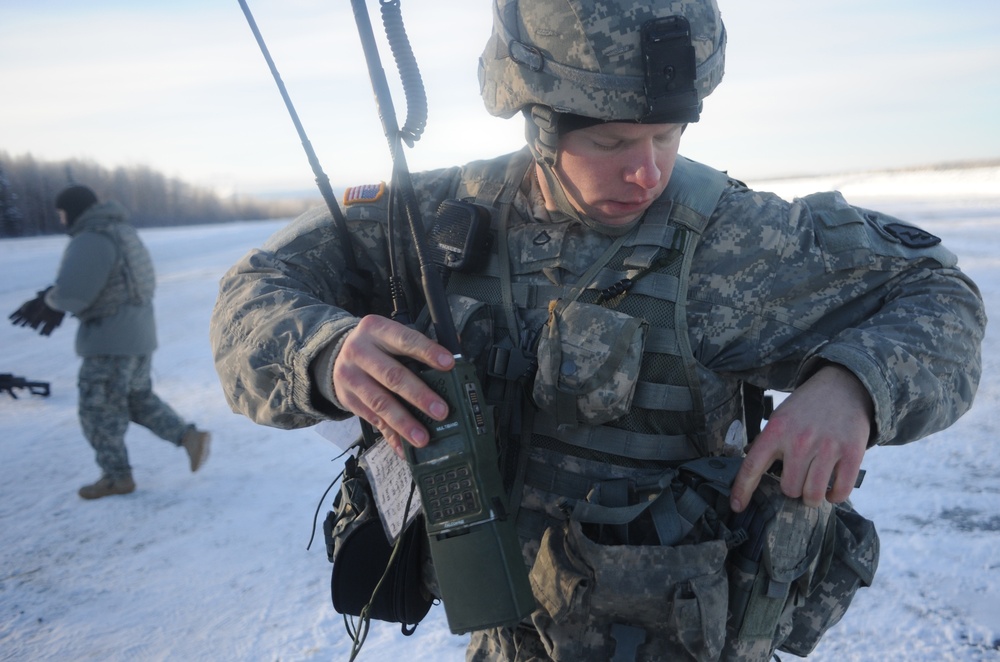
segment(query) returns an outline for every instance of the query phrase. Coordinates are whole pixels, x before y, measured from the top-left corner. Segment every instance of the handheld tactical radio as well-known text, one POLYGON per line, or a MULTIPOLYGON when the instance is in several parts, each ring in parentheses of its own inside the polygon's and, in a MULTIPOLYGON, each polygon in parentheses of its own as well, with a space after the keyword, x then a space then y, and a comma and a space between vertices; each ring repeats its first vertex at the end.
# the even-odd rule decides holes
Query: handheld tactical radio
MULTIPOLYGON (((444 290, 442 274, 432 259, 402 147, 420 138, 426 116, 426 100, 417 67, 403 29, 398 3, 382 3, 383 23, 404 84, 408 109, 413 101, 417 111, 401 130, 397 123, 388 86, 364 0, 351 0, 384 132, 389 142, 394 167, 392 186, 408 225, 420 266, 421 281, 438 341, 456 355, 456 366, 451 371, 417 370, 417 374, 449 404, 449 419, 440 423, 414 411, 431 433, 428 445, 420 449, 403 444, 416 486, 422 498, 430 549, 451 632, 456 633, 514 624, 531 614, 535 605, 514 522, 507 516, 491 415, 481 400, 481 388, 473 366, 459 357, 460 345, 444 290)), ((489 212, 459 201, 450 201, 439 212, 439 222, 432 231, 441 265, 448 270, 465 270, 475 262, 473 249, 488 240, 489 212)), ((343 246, 351 246, 347 222, 307 138, 245 1, 239 0, 296 127, 343 246)), ((359 273, 352 251, 344 253, 346 273, 359 273)), ((399 291, 393 291, 394 305, 400 302, 399 291)), ((364 637, 355 638, 355 655, 364 637)), ((394 280, 397 276, 394 261, 390 260, 394 280)), ((366 299, 361 287, 357 298, 366 299)))
POLYGON ((535 605, 513 519, 507 516, 491 413, 481 399, 481 388, 473 365, 460 359, 451 371, 425 369, 417 374, 449 404, 449 417, 439 422, 420 415, 430 432, 430 441, 424 448, 403 445, 422 500, 430 549, 450 629, 455 634, 516 623, 531 614, 535 605))

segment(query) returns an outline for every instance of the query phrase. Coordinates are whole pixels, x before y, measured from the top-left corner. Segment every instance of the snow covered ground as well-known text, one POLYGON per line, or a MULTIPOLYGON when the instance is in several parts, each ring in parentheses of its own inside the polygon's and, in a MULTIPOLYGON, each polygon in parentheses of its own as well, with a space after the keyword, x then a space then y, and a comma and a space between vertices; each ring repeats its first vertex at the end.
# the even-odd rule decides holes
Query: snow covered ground
MULTIPOLYGON (((134 494, 84 503, 75 490, 100 475, 76 419, 74 321, 69 320, 49 338, 0 323, 0 371, 51 382, 52 396, 0 397, 0 660, 198 661, 347 659, 350 645, 342 620, 329 603, 329 568, 321 538, 306 550, 319 497, 339 471, 338 450, 314 430, 283 431, 257 426, 228 410, 212 366, 207 329, 219 276, 249 248, 258 245, 283 223, 265 222, 142 231, 157 264, 159 284, 156 302, 161 347, 154 359, 155 390, 185 416, 214 433, 212 456, 200 473, 190 474, 185 453, 134 425, 126 436, 138 487, 134 494)), ((873 587, 859 593, 849 614, 809 659, 821 661, 1000 661, 1000 457, 996 411, 1000 405, 1000 341, 992 327, 985 340, 984 377, 974 409, 949 430, 905 447, 874 449, 866 459, 867 479, 853 499, 858 509, 876 521, 882 537, 882 564, 873 587)), ((856 203, 898 214, 941 236, 982 288, 990 312, 1000 309, 1000 167, 959 170, 872 174, 751 183, 787 196, 837 187, 856 203)), ((0 310, 6 315, 52 280, 66 237, 0 240, 0 310)), ((400 635, 398 626, 375 622, 360 659, 464 660, 465 637, 451 636, 441 607, 435 607, 411 638, 400 635)), ((341 434, 353 437, 356 425, 344 423, 341 434)))

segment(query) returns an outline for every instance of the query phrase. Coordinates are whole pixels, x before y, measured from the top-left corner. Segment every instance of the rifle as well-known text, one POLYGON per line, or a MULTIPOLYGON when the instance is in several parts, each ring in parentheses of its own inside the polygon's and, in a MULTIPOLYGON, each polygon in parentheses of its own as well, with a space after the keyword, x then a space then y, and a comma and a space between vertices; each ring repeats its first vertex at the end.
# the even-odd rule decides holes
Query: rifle
POLYGON ((18 388, 27 388, 32 395, 39 395, 47 397, 50 395, 50 385, 48 382, 34 381, 29 381, 23 377, 17 377, 10 373, 0 373, 0 393, 7 392, 12 398, 18 399, 13 389, 18 388))

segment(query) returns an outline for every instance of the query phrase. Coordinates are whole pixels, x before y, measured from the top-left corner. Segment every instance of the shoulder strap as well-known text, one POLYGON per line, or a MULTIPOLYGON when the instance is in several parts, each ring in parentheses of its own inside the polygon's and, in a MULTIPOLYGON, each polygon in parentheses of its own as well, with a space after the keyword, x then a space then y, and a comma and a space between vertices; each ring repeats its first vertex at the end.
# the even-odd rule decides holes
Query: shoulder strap
POLYGON ((135 269, 131 261, 130 248, 125 245, 126 241, 122 234, 124 230, 121 224, 109 224, 96 230, 108 238, 114 246, 116 253, 115 264, 112 268, 112 273, 119 268, 128 297, 128 303, 139 305, 147 303, 139 290, 136 280, 135 269))
POLYGON ((668 185, 663 197, 670 199, 675 205, 674 219, 685 224, 696 232, 701 233, 718 204, 719 200, 731 181, 727 174, 681 156, 678 156, 668 185), (692 213, 683 213, 687 209, 692 213))

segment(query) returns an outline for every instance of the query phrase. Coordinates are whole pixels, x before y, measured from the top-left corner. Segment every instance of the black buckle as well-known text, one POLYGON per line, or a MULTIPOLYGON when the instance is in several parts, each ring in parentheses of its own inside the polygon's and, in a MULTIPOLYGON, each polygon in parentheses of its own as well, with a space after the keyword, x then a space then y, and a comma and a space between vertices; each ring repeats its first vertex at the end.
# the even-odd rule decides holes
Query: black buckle
POLYGON ((494 345, 491 349, 488 364, 487 372, 490 376, 497 377, 510 381, 515 381, 530 376, 534 369, 536 363, 535 356, 522 349, 513 346, 508 342, 494 345))

